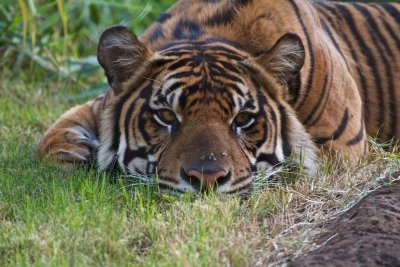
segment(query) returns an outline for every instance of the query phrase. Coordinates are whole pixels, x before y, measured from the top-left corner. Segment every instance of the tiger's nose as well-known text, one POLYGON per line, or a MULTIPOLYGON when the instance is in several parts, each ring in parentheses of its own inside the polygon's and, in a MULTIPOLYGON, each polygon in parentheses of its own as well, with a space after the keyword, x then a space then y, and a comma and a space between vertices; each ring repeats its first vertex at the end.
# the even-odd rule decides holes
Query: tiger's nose
POLYGON ((188 176, 196 178, 200 183, 201 187, 201 189, 204 189, 212 187, 213 185, 217 183, 221 186, 225 181, 226 179, 230 179, 226 176, 228 176, 227 172, 222 170, 220 171, 209 173, 201 172, 197 170, 193 169, 187 172, 188 176))

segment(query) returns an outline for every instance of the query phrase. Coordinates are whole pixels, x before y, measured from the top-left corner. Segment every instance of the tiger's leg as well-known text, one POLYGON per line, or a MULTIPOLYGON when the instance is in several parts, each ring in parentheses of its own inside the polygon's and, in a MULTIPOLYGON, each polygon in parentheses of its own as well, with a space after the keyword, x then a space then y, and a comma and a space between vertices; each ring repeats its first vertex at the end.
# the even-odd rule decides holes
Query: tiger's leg
POLYGON ((89 163, 92 158, 94 158, 96 152, 99 145, 98 130, 99 132, 101 114, 104 108, 105 104, 111 93, 110 91, 105 94, 101 95, 95 99, 74 107, 66 112, 48 129, 40 141, 38 147, 38 153, 39 159, 48 158, 54 160, 65 169, 69 169, 81 163, 89 163))

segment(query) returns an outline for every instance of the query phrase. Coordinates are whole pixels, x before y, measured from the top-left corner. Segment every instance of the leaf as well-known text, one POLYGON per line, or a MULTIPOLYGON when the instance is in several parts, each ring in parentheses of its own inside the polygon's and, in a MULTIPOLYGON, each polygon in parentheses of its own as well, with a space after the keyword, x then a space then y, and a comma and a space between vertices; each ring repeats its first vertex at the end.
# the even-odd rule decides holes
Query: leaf
POLYGON ((97 25, 98 25, 100 20, 99 11, 96 5, 92 3, 89 6, 90 17, 91 21, 95 23, 97 25))

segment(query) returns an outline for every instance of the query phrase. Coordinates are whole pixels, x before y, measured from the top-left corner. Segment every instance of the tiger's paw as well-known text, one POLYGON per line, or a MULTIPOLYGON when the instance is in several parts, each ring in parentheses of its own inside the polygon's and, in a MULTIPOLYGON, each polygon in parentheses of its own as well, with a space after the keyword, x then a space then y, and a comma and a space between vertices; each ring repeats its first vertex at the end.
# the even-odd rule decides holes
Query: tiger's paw
POLYGON ((86 129, 80 126, 65 129, 52 129, 47 133, 43 137, 39 144, 38 150, 39 158, 41 159, 46 158, 52 161, 55 161, 57 165, 67 170, 71 169, 81 164, 90 164, 95 156, 99 145, 99 141, 95 135, 86 129))

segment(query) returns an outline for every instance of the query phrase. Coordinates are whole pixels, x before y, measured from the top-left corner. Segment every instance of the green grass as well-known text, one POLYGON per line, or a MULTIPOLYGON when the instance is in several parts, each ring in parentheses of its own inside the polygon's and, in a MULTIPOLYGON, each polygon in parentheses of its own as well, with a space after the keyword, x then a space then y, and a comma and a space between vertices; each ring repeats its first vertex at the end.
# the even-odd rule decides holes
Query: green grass
POLYGON ((114 183, 105 175, 92 170, 80 169, 70 172, 61 171, 49 163, 37 163, 35 156, 35 147, 42 133, 63 111, 78 101, 67 99, 72 95, 79 95, 84 91, 77 82, 52 82, 36 80, 26 74, 20 74, 18 79, 8 79, 8 72, 3 72, 0 77, 3 82, 0 88, 0 135, 2 142, 0 150, 0 266, 7 266, 105 266, 252 266, 256 264, 281 264, 296 255, 313 247, 312 239, 319 229, 362 196, 383 183, 390 183, 393 179, 389 174, 400 167, 399 155, 377 149, 368 161, 352 168, 326 160, 317 179, 303 178, 255 192, 249 199, 241 200, 237 198, 214 195, 197 196, 185 195, 180 198, 165 196, 156 190, 142 186, 132 186, 133 182, 120 177, 114 183))
POLYGON ((134 182, 120 177, 113 182, 105 175, 85 168, 67 172, 58 169, 50 163, 38 163, 36 159, 36 144, 46 128, 68 108, 94 96, 105 86, 105 80, 93 58, 99 33, 108 26, 122 22, 139 33, 172 1, 56 1, 19 1, 4 0, 0 6, 0 52, 0 174, 0 266, 230 266, 279 265, 296 255, 313 248, 313 238, 320 228, 371 190, 384 183, 390 183, 393 179, 390 174, 400 166, 399 154, 383 151, 374 144, 375 148, 369 159, 356 167, 325 160, 317 179, 302 177, 293 181, 260 190, 247 199, 215 195, 171 197, 145 186, 133 186, 134 182))

